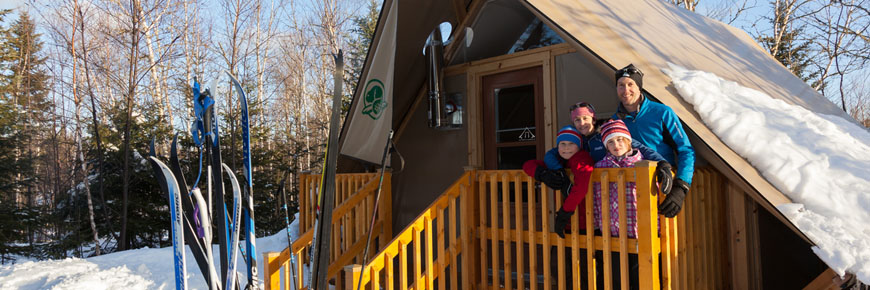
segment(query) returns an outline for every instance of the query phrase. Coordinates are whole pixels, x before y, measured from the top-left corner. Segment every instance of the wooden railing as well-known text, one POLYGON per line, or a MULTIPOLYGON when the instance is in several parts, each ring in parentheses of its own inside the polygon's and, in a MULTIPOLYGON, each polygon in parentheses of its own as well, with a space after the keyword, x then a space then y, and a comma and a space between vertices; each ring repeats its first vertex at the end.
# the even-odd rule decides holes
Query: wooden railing
MULTIPOLYGON (((340 282, 342 266, 361 262, 373 211, 380 173, 369 174, 337 174, 336 179, 335 204, 332 216, 332 230, 326 237, 331 238, 327 279, 335 283, 340 282)), ((316 205, 316 195, 320 180, 320 175, 301 175, 300 180, 300 232, 304 233, 288 248, 279 253, 272 252, 264 254, 264 274, 266 289, 290 289, 306 289, 302 266, 309 258, 309 251, 313 236, 314 216, 316 205), (291 253, 295 264, 294 269, 290 269, 291 253), (294 281, 287 277, 294 277, 294 281)), ((391 173, 385 173, 379 207, 372 233, 372 248, 380 248, 391 238, 391 173)))
POLYGON ((473 190, 472 186, 474 171, 467 172, 396 237, 364 267, 357 265, 347 265, 345 272, 348 273, 345 283, 347 289, 357 289, 357 283, 361 283, 362 289, 380 289, 382 280, 386 289, 433 289, 437 279, 440 289, 445 289, 448 282, 450 289, 472 289, 471 274, 475 268, 471 257, 475 253, 468 250, 474 247, 471 243, 476 231, 470 213, 473 209, 473 190), (463 268, 461 282, 462 288, 458 288, 459 282, 459 267, 463 268))
MULTIPOLYGON (((602 231, 604 235, 596 235, 594 231, 580 232, 578 214, 573 215, 569 234, 564 239, 552 232, 554 210, 561 206, 561 198, 554 198, 554 194, 562 195, 543 187, 539 191, 534 180, 519 170, 468 171, 366 265, 350 265, 346 267, 345 286, 354 289, 360 280, 364 289, 489 289, 565 289, 587 283, 589 289, 612 289, 614 283, 620 283, 623 289, 629 289, 629 254, 637 255, 637 282, 641 289, 659 289, 662 284, 669 289, 677 260, 677 219, 662 219, 661 236, 657 228, 657 195, 651 179, 654 166, 647 162, 640 162, 633 168, 595 169, 592 180, 606 185, 613 181, 619 184, 620 234, 615 237, 610 237, 610 230, 602 231), (637 186, 637 238, 629 238, 626 233, 625 192, 627 182, 635 182, 637 186), (620 275, 614 281, 611 267, 618 264, 620 275), (601 281, 597 281, 596 264, 603 268, 601 281), (659 254, 664 272, 659 275, 659 254), (614 259, 611 253, 619 253, 619 259, 614 259), (586 275, 580 273, 585 267, 586 275)), ((586 200, 586 229, 593 229, 591 182, 586 200)), ((602 228, 609 229, 609 202, 603 202, 602 228)), ((608 186, 603 186, 602 200, 609 200, 608 186)))
MULTIPOLYGON (((650 180, 655 165, 642 161, 633 168, 595 169, 585 202, 586 229, 593 229, 592 188, 595 182, 602 184, 602 200, 609 200, 608 184, 615 181, 618 186, 620 217, 620 234, 611 237, 610 231, 580 231, 579 214, 573 215, 570 229, 564 240, 553 232, 553 215, 561 205, 561 193, 545 188, 519 170, 473 170, 465 173, 406 228, 387 243, 388 233, 380 232, 380 252, 374 254, 366 265, 353 265, 362 261, 359 253, 344 252, 338 256, 354 255, 354 259, 336 259, 330 266, 328 275, 338 289, 356 289, 360 281, 363 289, 570 289, 584 283, 588 289, 611 289, 618 285, 623 289, 634 282, 642 289, 712 289, 727 288, 724 283, 729 274, 723 265, 727 248, 721 221, 725 210, 719 205, 723 196, 718 193, 726 180, 713 169, 696 168, 694 181, 681 213, 675 218, 657 217, 657 190, 650 180), (638 232, 636 238, 628 238, 625 214, 625 191, 627 182, 636 183, 638 232), (628 277, 629 255, 637 255, 637 278, 628 277), (619 276, 613 272, 613 264, 619 269, 619 276)), ((266 288, 276 288, 289 269, 286 264, 291 252, 305 260, 312 234, 308 231, 286 251, 267 255, 266 288)), ((609 202, 602 203, 602 228, 609 229, 609 202)), ((359 195, 351 194, 342 200, 362 206, 359 195)), ((368 193, 370 184, 349 187, 368 193)), ((389 195, 387 178, 382 203, 389 195)), ((349 223, 355 225, 369 219, 363 218, 349 223)), ((297 263, 296 274, 303 268, 297 263)), ((336 223, 341 219, 334 215, 336 223)))

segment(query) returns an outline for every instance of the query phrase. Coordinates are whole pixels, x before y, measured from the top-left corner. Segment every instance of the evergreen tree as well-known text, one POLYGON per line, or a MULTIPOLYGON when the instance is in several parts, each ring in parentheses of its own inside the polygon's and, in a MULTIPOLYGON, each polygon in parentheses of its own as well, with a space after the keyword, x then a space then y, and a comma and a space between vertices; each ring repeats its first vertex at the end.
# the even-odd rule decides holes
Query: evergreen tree
MULTIPOLYGON (((19 11, 19 17, 10 27, 2 29, 2 45, 0 45, 0 61, 2 69, 0 76, 0 91, 2 95, 4 127, 5 133, 3 137, 8 138, 8 142, 4 142, 4 150, 2 159, 10 159, 10 163, 4 162, 4 167, 12 169, 11 176, 5 173, 3 179, 12 177, 10 182, 6 183, 8 191, 4 192, 4 197, 11 204, 6 207, 14 210, 18 226, 24 226, 26 231, 10 236, 21 241, 28 241, 32 247, 34 240, 45 235, 40 234, 45 225, 39 225, 41 208, 47 200, 39 200, 37 186, 41 179, 37 169, 41 168, 37 162, 43 154, 42 145, 44 133, 49 127, 48 121, 50 103, 47 99, 48 76, 44 69, 46 57, 41 56, 42 45, 34 23, 26 11, 19 11)), ((1 13, 4 17, 10 11, 6 10, 1 13)))
POLYGON ((793 8, 789 5, 778 3, 774 3, 774 17, 770 18, 771 24, 774 28, 770 35, 765 35, 759 36, 756 40, 777 60, 794 74, 805 82, 815 86, 814 79, 819 78, 819 72, 815 71, 809 71, 808 69, 811 64, 810 55, 810 41, 798 39, 804 31, 801 27, 794 28, 793 20, 789 21, 793 16, 793 8), (777 34, 781 35, 778 39, 777 34))
POLYGON ((804 81, 810 83, 818 76, 818 72, 808 70, 811 63, 809 56, 809 41, 798 41, 797 37, 802 34, 800 29, 795 29, 784 33, 779 43, 776 43, 775 38, 771 36, 762 36, 758 40, 763 46, 768 48, 768 52, 776 59, 794 74, 804 81))
POLYGON ((355 26, 352 30, 352 35, 349 37, 347 59, 344 77, 347 96, 343 98, 342 110, 346 112, 349 108, 352 96, 360 80, 362 71, 376 28, 381 6, 377 0, 369 0, 368 9, 366 13, 353 17, 353 22, 355 26))

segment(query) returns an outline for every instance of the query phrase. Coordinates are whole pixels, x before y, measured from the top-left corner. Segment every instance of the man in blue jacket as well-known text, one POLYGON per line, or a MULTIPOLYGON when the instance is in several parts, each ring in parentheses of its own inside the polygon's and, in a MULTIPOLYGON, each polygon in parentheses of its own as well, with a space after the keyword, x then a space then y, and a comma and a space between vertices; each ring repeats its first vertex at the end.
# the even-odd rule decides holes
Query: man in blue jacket
POLYGON ((675 164, 677 168, 677 174, 672 187, 664 200, 659 206, 659 212, 669 218, 677 215, 680 211, 691 182, 694 169, 695 155, 694 150, 677 116, 669 106, 652 101, 641 93, 643 73, 632 64, 629 65, 615 72, 617 96, 620 102, 613 118, 622 119, 628 127, 633 139, 637 140, 659 153, 671 164, 675 164))

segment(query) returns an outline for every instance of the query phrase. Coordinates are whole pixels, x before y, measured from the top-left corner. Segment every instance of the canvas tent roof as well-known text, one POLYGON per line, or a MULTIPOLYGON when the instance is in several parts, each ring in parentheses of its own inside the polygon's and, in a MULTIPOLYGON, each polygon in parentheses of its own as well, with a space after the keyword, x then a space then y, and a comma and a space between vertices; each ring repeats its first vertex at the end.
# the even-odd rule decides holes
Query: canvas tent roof
MULTIPOLYGON (((618 0, 518 0, 577 49, 589 51, 609 67, 616 69, 632 62, 644 71, 644 89, 661 102, 673 108, 688 129, 698 136, 701 142, 695 142, 696 152, 735 182, 787 225, 802 235, 792 224, 775 209, 776 205, 792 202, 769 183, 751 165, 722 142, 700 119, 690 106, 679 97, 670 80, 660 69, 672 63, 691 69, 711 72, 723 78, 733 80, 743 86, 759 90, 775 98, 804 107, 815 112, 849 117, 771 57, 743 31, 657 0, 637 0, 628 5, 618 0)), ((394 129, 400 124, 425 82, 425 61, 420 52, 430 31, 440 22, 449 21, 460 27, 470 25, 486 1, 426 1, 402 2, 398 7, 397 49, 395 63, 396 83, 394 89, 394 129)), ((377 43, 383 23, 379 22, 373 45, 377 43)), ((360 93, 357 89, 353 106, 357 105, 360 93)), ((393 1, 385 0, 384 9, 393 1)))

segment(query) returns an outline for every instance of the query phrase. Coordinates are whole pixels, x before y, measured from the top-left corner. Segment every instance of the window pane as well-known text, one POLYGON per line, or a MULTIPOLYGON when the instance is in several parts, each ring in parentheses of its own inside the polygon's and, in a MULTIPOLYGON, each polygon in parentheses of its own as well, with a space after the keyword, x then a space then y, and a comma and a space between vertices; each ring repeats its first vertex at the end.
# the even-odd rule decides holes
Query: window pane
POLYGON ((496 89, 494 96, 495 101, 496 143, 506 142, 529 141, 535 140, 535 115, 534 86, 530 84, 515 87, 496 89))

